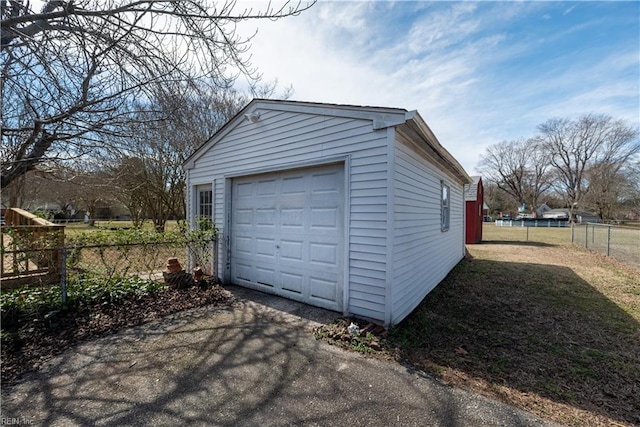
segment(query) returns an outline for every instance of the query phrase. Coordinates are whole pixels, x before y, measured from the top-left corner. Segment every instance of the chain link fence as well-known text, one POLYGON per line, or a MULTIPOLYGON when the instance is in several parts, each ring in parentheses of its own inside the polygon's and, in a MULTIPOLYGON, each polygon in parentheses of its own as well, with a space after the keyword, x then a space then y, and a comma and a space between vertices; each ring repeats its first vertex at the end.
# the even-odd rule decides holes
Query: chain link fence
POLYGON ((640 229, 634 228, 610 225, 606 224, 588 223, 584 224, 573 224, 571 230, 571 239, 572 243, 579 245, 588 249, 602 253, 634 267, 640 269, 640 229))
POLYGON ((504 220, 491 223, 484 223, 483 228, 483 242, 526 242, 530 244, 538 243, 555 245, 568 242, 570 238, 570 228, 565 221, 549 221, 545 220, 536 222, 530 221, 526 222, 522 221, 516 221, 504 220))
POLYGON ((201 267, 206 275, 216 277, 214 258, 215 240, 208 242, 197 242, 171 241, 148 243, 89 245, 66 247, 62 248, 62 256, 66 270, 66 277, 90 274, 108 277, 133 275, 154 280, 162 280, 162 274, 167 268, 167 259, 176 258, 180 261, 182 267, 187 270, 196 266, 201 267))
POLYGON ((179 261, 181 270, 191 274, 197 266, 205 276, 215 280, 217 276, 216 265, 216 239, 172 240, 156 240, 144 242, 89 244, 70 244, 65 246, 34 244, 32 238, 21 242, 14 235, 4 233, 1 248, 2 266, 0 277, 2 290, 28 285, 33 286, 58 285, 64 287, 71 280, 89 276, 106 278, 132 276, 159 281, 164 279, 163 274, 168 268, 168 259, 176 257, 179 261))

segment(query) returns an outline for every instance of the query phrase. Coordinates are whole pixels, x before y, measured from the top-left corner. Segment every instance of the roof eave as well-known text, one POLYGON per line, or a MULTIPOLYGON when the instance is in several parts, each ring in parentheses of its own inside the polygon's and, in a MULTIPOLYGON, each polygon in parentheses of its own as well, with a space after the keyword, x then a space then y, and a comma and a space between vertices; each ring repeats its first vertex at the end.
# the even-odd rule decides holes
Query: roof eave
POLYGON ((420 136, 424 143, 430 147, 438 156, 437 161, 454 175, 464 184, 473 184, 474 181, 455 158, 441 145, 437 138, 417 111, 413 110, 406 113, 405 116, 406 120, 404 124, 420 136))

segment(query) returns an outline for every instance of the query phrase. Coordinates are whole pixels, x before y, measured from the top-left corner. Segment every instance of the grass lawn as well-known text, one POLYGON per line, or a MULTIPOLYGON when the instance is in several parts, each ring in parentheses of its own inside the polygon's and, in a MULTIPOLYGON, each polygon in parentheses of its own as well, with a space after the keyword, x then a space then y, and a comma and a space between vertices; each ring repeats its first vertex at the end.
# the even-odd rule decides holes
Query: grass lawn
MULTIPOLYGON (((65 234, 72 236, 82 232, 92 232, 100 230, 114 230, 120 228, 132 228, 133 224, 132 221, 104 221, 96 220, 94 226, 90 226, 81 222, 78 222, 65 224, 65 234)), ((169 232, 178 230, 178 221, 167 221, 165 230, 169 232)), ((145 221, 143 224, 143 229, 148 230, 153 230, 153 225, 151 221, 145 221)))
POLYGON ((390 333, 389 340, 412 365, 439 376, 446 382, 474 390, 533 412, 566 425, 640 425, 640 272, 610 259, 570 245, 570 229, 530 229, 528 242, 525 229, 499 227, 485 223, 483 244, 467 246, 472 258, 463 260, 405 321, 390 333))

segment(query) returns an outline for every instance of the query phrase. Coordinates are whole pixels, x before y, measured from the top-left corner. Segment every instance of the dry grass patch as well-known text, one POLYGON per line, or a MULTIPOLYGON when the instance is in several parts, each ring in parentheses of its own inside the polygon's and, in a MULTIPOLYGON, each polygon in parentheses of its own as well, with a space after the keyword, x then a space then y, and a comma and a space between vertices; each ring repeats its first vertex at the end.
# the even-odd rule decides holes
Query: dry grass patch
POLYGON ((570 231, 559 229, 537 230, 539 242, 518 241, 520 230, 485 227, 485 243, 467 247, 473 258, 464 260, 454 270, 390 336, 390 341, 413 365, 438 375, 450 383, 473 389, 567 425, 640 425, 640 272, 607 258, 572 246, 568 243, 570 231))

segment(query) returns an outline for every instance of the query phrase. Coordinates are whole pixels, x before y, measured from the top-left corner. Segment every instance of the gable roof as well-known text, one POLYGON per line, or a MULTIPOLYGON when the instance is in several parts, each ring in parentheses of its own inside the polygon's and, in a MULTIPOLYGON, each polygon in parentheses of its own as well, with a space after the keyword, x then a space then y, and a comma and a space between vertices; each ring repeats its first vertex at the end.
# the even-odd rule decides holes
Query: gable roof
POLYGON ((473 183, 464 185, 465 195, 465 201, 477 201, 477 196, 478 188, 480 184, 481 180, 481 176, 471 176, 473 183))
POLYGON ((390 127, 400 128, 404 133, 410 133, 423 142, 437 162, 447 169, 463 183, 472 183, 471 179, 466 172, 453 156, 442 146, 417 111, 410 111, 400 108, 323 103, 283 100, 254 99, 249 103, 185 160, 182 166, 186 169, 194 168, 197 160, 227 134, 248 115, 265 110, 278 111, 286 111, 318 115, 371 120, 374 131, 390 127))
POLYGON ((551 209, 546 203, 542 203, 536 210, 535 208, 536 213, 538 216, 542 216, 545 212, 551 211, 551 209))

